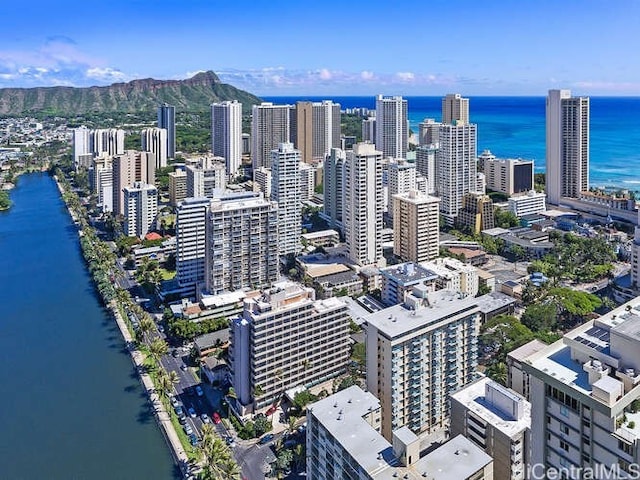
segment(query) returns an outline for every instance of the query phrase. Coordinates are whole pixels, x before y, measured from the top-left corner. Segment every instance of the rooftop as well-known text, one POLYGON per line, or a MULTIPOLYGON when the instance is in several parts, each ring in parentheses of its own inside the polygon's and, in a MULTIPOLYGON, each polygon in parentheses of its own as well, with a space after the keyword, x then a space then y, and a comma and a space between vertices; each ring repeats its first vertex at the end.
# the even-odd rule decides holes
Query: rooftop
POLYGON ((484 377, 451 395, 451 398, 466 406, 469 410, 492 426, 510 437, 531 426, 531 404, 523 397, 514 392, 509 390, 486 377, 484 377), (522 414, 520 419, 515 419, 492 403, 485 396, 487 385, 491 385, 495 388, 500 388, 513 397, 513 401, 520 402, 523 407, 522 414))
POLYGON ((531 355, 539 351, 548 346, 547 344, 539 340, 535 339, 508 353, 507 356, 512 358, 518 361, 522 361, 531 355))
POLYGON ((384 335, 391 339, 401 337, 418 328, 424 328, 430 325, 435 324, 447 318, 459 315, 471 315, 480 311, 477 298, 464 296, 460 293, 447 290, 439 290, 428 294, 425 305, 416 309, 407 308, 404 304, 396 305, 373 313, 366 317, 365 321, 374 327, 384 335))
POLYGON ((438 275, 433 271, 418 264, 409 262, 380 269, 380 274, 385 277, 393 279, 397 282, 406 285, 427 280, 434 280, 438 278, 438 275))
POLYGON ((516 300, 512 297, 503 293, 499 292, 491 292, 476 298, 477 303, 479 308, 482 313, 487 314, 497 310, 505 306, 516 304, 516 300))

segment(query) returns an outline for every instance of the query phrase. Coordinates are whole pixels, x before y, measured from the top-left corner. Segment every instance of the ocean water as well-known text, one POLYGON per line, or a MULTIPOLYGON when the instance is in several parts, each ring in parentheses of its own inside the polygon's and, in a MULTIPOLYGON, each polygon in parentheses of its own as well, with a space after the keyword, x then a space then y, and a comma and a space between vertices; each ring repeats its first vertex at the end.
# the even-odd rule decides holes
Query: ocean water
MULTIPOLYGON (((640 191, 640 97, 591 97, 590 114, 590 182, 592 186, 619 188, 640 191)), ((503 158, 521 158, 534 160, 536 172, 545 172, 545 97, 470 97, 470 119, 478 125, 478 154, 487 148, 497 156, 503 158)), ((441 97, 417 97, 407 96, 410 126, 417 133, 419 122, 426 118, 441 119, 441 97)), ((330 99, 341 104, 342 108, 365 107, 375 109, 375 97, 265 97, 266 101, 277 103, 294 103, 300 100, 320 101, 330 99)))

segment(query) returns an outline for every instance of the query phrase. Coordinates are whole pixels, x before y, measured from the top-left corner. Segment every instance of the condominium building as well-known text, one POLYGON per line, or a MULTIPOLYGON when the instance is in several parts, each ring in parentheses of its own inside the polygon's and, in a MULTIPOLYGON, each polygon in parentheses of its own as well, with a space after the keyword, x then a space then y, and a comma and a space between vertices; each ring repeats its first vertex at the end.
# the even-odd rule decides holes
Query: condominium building
POLYGON ((458 214, 457 221, 458 225, 464 228, 468 228, 472 233, 477 234, 484 230, 491 229, 495 227, 493 202, 489 196, 478 192, 469 192, 463 196, 461 209, 458 214))
POLYGON ((278 227, 277 204, 264 199, 260 193, 245 192, 247 193, 227 193, 212 199, 207 215, 206 228, 206 253, 205 278, 207 291, 211 294, 217 294, 228 291, 233 291, 247 287, 254 289, 267 287, 278 278, 278 227))
POLYGON ((638 213, 638 225, 635 227, 633 243, 631 249, 631 288, 640 294, 640 210, 638 213))
POLYGON ((530 401, 530 382, 529 375, 523 371, 522 365, 528 357, 547 347, 547 344, 539 340, 535 339, 527 343, 508 353, 506 358, 507 370, 507 380, 506 384, 508 388, 514 391, 530 401))
POLYGON ((394 254, 406 262, 423 262, 439 256, 439 210, 440 198, 425 195, 413 190, 393 197, 393 220, 394 254))
POLYGON ((300 180, 300 152, 294 148, 292 143, 280 143, 277 149, 272 150, 271 169, 272 184, 271 189, 271 200, 278 202, 278 237, 279 255, 284 256, 288 254, 298 254, 301 250, 301 211, 300 180))
POLYGON ((233 177, 237 174, 241 164, 242 156, 242 104, 235 100, 211 104, 212 151, 213 155, 224 158, 225 164, 226 172, 229 177, 233 177))
POLYGON ((588 97, 572 97, 570 90, 550 90, 546 100, 546 175, 545 186, 548 202, 554 205, 559 205, 561 197, 578 198, 580 193, 589 190, 589 135, 590 103, 588 97))
POLYGON ((316 168, 312 165, 302 162, 301 162, 299 166, 299 179, 300 197, 300 201, 306 201, 310 200, 313 196, 315 192, 315 180, 316 168))
POLYGON ((416 148, 416 159, 415 164, 417 173, 426 179, 427 182, 426 191, 429 195, 434 195, 437 190, 437 179, 436 172, 437 158, 439 147, 439 143, 434 144, 420 145, 416 148))
POLYGON ((522 364, 523 370, 529 375, 532 412, 531 425, 531 465, 534 472, 551 472, 559 478, 562 472, 566 478, 583 478, 584 467, 600 473, 592 478, 634 478, 640 456, 640 299, 636 298, 598 318, 589 321, 564 335, 562 339, 527 357, 522 364))
POLYGON ((381 282, 381 298, 384 305, 389 306, 397 305, 403 303, 407 294, 411 293, 414 287, 418 285, 425 287, 425 291, 435 291, 438 275, 434 272, 416 263, 408 262, 383 268, 379 270, 381 282))
POLYGON ((419 145, 422 146, 434 145, 439 143, 439 132, 440 122, 436 122, 435 119, 426 118, 421 122, 419 124, 419 132, 418 137, 419 145))
POLYGON ((330 227, 342 230, 343 222, 343 206, 345 187, 345 168, 346 156, 343 150, 334 148, 325 159, 323 166, 323 188, 324 202, 323 207, 324 211, 324 215, 328 222, 330 227))
POLYGON ((382 434, 387 440, 391 440, 393 431, 405 425, 414 433, 441 431, 447 426, 449 417, 449 395, 475 379, 477 363, 477 345, 481 316, 477 300, 452 291, 439 291, 428 293, 424 286, 415 286, 412 294, 407 295, 404 304, 393 306, 368 315, 363 325, 366 333, 367 369, 367 389, 380 399, 382 411, 382 434))
POLYGON ((447 94, 442 100, 442 123, 449 124, 453 124, 459 121, 464 124, 469 124, 469 99, 463 97, 459 94, 447 94))
POLYGON ((121 129, 97 129, 90 132, 90 152, 95 156, 101 156, 106 155, 110 156, 119 155, 125 153, 124 146, 125 131, 121 129))
POLYGON ((393 218, 393 197, 398 194, 404 194, 416 189, 416 167, 415 163, 410 163, 403 159, 389 159, 387 170, 388 182, 387 195, 388 215, 393 218))
POLYGON ((448 224, 453 224, 462 205, 462 199, 465 194, 477 190, 477 173, 476 162, 477 140, 477 130, 475 124, 466 124, 456 120, 455 124, 441 124, 439 131, 440 142, 436 160, 436 173, 437 179, 436 188, 441 200, 441 212, 448 224))
POLYGON ((478 272, 477 268, 453 258, 444 257, 437 258, 427 262, 422 262, 422 266, 438 274, 437 289, 444 289, 462 293, 468 296, 475 296, 478 292, 479 285, 478 272))
POLYGON ((302 163, 317 164, 321 162, 331 149, 340 147, 341 121, 340 104, 327 100, 320 102, 296 102, 296 138, 295 147, 300 151, 302 163))
POLYGON ((493 458, 493 480, 523 480, 527 478, 527 467, 529 459, 531 416, 531 404, 523 397, 490 379, 484 377, 451 395, 451 418, 450 433, 452 437, 462 435, 471 441, 493 458))
POLYGON ((73 165, 76 170, 80 167, 81 162, 80 157, 91 153, 90 144, 90 130, 84 126, 72 130, 72 147, 73 165))
POLYGON ((292 105, 274 105, 273 103, 263 102, 262 104, 253 106, 252 111, 251 140, 252 144, 251 149, 251 153, 252 163, 254 170, 263 167, 271 168, 272 150, 278 148, 279 143, 290 142, 291 116, 292 105))
POLYGON ((153 229, 153 224, 157 216, 158 210, 158 197, 156 187, 142 182, 136 182, 131 186, 127 186, 123 188, 125 213, 124 232, 126 236, 136 236, 142 238, 153 229))
POLYGON ((519 218, 527 215, 539 213, 546 211, 546 194, 541 192, 536 192, 532 189, 531 191, 509 197, 508 202, 508 208, 515 216, 519 218))
POLYGON ((263 193, 265 198, 270 199, 271 195, 272 180, 271 169, 265 167, 261 167, 253 170, 254 191, 261 192, 263 193))
POLYGON ((187 174, 184 169, 180 168, 168 174, 169 180, 169 196, 171 205, 175 207, 184 199, 187 198, 187 174))
POLYGON ((148 184, 154 184, 155 180, 155 159, 147 152, 141 152, 129 150, 123 154, 114 156, 112 161, 113 175, 113 212, 120 215, 125 215, 124 188, 128 186, 132 186, 135 182, 142 182, 148 184))
POLYGON ((231 323, 231 345, 229 356, 234 388, 238 398, 238 408, 243 411, 258 411, 278 403, 286 390, 296 387, 307 388, 328 380, 345 371, 349 360, 349 317, 346 303, 335 297, 316 301, 314 289, 286 281, 277 283, 257 298, 245 299, 243 315, 231 323))
POLYGON ((486 187, 490 190, 510 195, 526 192, 533 190, 534 184, 534 164, 532 160, 514 159, 497 159, 489 150, 485 150, 478 158, 478 167, 480 171, 484 173, 486 181, 486 187))
POLYGON ((175 158, 176 147, 175 126, 175 107, 165 103, 159 106, 157 112, 157 127, 167 130, 167 156, 170 158, 175 158))
POLYGON ((307 463, 307 477, 311 480, 391 480, 396 478, 411 480, 492 480, 492 458, 463 436, 459 436, 423 456, 419 438, 405 427, 395 431, 390 442, 380 434, 381 409, 379 400, 369 392, 365 392, 357 386, 352 386, 310 405, 307 410, 307 432, 306 441, 307 463))
POLYGON ((362 141, 365 142, 376 143, 376 116, 371 116, 362 120, 362 141))
POLYGON ((100 206, 103 212, 113 212, 113 172, 112 157, 108 156, 101 156, 93 159, 89 178, 92 192, 98 197, 98 206, 100 206))
POLYGON ((353 262, 361 266, 385 263, 382 251, 383 207, 382 170, 382 152, 378 151, 373 144, 357 143, 352 150, 346 152, 344 183, 343 224, 349 257, 353 262))
POLYGON ((375 145, 377 150, 381 151, 384 157, 402 158, 406 158, 408 146, 408 128, 407 101, 400 96, 386 97, 382 95, 378 95, 376 99, 376 135, 375 145))
POLYGON ((162 128, 146 128, 141 131, 141 151, 149 152, 155 157, 155 169, 167 167, 167 130, 162 128))
POLYGON ((219 157, 208 157, 199 159, 195 165, 190 165, 186 167, 186 193, 187 197, 202 198, 213 198, 218 190, 224 190, 226 187, 226 171, 223 158, 219 157))
POLYGON ((185 293, 191 296, 195 296, 198 285, 202 285, 205 281, 206 247, 206 229, 207 211, 211 201, 207 198, 186 198, 180 202, 176 211, 176 278, 181 289, 185 289, 185 293))

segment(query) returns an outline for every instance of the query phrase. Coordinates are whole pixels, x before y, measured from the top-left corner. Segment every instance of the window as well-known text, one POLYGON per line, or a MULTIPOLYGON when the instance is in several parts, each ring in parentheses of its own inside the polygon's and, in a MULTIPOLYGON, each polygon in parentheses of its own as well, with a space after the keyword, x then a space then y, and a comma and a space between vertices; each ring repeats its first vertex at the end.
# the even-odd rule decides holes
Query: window
POLYGON ((562 440, 560 440, 560 444, 559 445, 561 449, 567 452, 569 451, 569 444, 566 442, 562 440))
POLYGON ((566 424, 562 423, 560 425, 560 430, 563 434, 568 435, 569 433, 569 428, 566 424))

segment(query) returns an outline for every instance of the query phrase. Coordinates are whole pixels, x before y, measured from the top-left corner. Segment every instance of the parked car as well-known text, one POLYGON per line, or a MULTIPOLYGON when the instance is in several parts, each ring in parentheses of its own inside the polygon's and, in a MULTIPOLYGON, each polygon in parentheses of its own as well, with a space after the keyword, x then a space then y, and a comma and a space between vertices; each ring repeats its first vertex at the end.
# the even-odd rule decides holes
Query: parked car
POLYGON ((218 412, 214 412, 213 415, 213 421, 215 424, 219 424, 221 422, 221 418, 218 412))
POLYGON ((178 403, 177 405, 174 405, 174 410, 175 412, 178 417, 183 416, 184 416, 184 410, 182 406, 178 403))
POLYGON ((261 438, 258 443, 262 445, 264 445, 268 443, 273 440, 274 436, 274 434, 268 433, 261 438))
POLYGON ((195 418, 197 415, 195 410, 194 407, 189 407, 188 410, 189 416, 193 418, 195 418))
POLYGON ((202 419, 203 423, 211 423, 211 420, 209 416, 205 413, 204 412, 201 416, 201 421, 202 419))
POLYGON ((190 434, 189 435, 189 440, 192 446, 197 446, 198 444, 198 437, 194 434, 196 433, 192 433, 190 434))
POLYGON ((195 387, 196 395, 200 397, 204 395, 202 387, 200 385, 196 385, 195 387))
POLYGON ((173 396, 171 398, 171 403, 172 407, 176 408, 176 407, 180 406, 180 403, 177 397, 173 396))
POLYGON ((185 425, 187 423, 187 419, 186 415, 182 414, 182 415, 178 417, 179 421, 180 424, 185 425))
POLYGON ((187 435, 190 435, 194 433, 192 428, 190 424, 186 423, 183 427, 184 430, 187 435))

